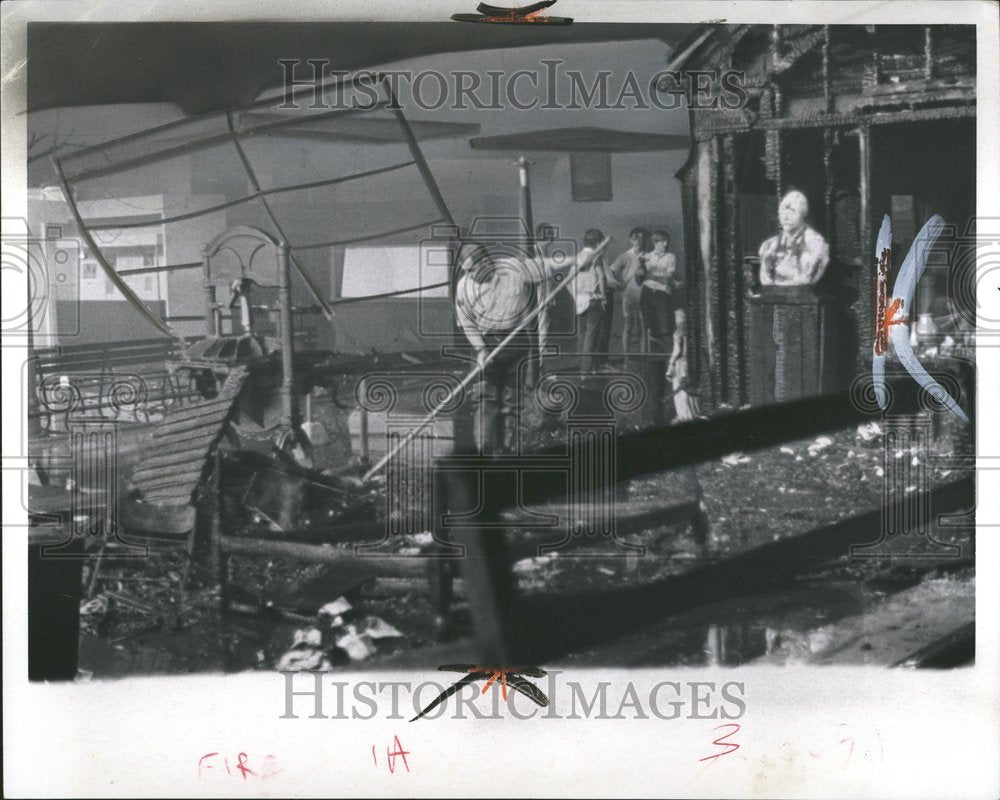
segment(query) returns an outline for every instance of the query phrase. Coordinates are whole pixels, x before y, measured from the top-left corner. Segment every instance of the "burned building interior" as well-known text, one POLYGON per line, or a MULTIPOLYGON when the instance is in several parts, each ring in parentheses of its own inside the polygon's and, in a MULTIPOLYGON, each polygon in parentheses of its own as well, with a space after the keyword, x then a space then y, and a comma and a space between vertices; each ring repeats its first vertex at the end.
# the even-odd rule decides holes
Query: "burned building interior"
POLYGON ((939 214, 947 227, 906 312, 921 363, 975 421, 975 282, 964 258, 976 210, 976 28, 962 25, 595 25, 512 32, 426 23, 420 38, 407 25, 200 29, 202 69, 238 37, 262 45, 241 71, 229 64, 214 92, 182 63, 188 27, 104 25, 104 33, 51 23, 29 30, 29 58, 53 56, 50 71, 28 71, 29 183, 33 218, 48 263, 70 263, 68 281, 51 284, 51 314, 37 325, 29 367, 30 675, 37 680, 225 670, 422 667, 443 663, 619 665, 846 664, 954 666, 972 660, 975 593, 972 474, 955 465, 972 452, 975 428, 951 415, 889 358, 890 407, 873 400, 874 242, 884 215, 892 217, 892 281, 925 221, 939 214), (584 229, 602 227, 617 234, 608 261, 627 248, 632 225, 668 231, 679 266, 675 349, 622 352, 620 318, 603 371, 580 372, 582 329, 568 292, 553 301, 553 352, 517 364, 516 438, 502 453, 476 450, 477 363, 453 310, 466 245, 540 256, 544 237, 582 251, 584 229), (330 55, 333 66, 351 71, 391 64, 483 69, 476 58, 534 61, 551 50, 594 66, 625 41, 658 73, 740 73, 746 101, 738 109, 689 103, 679 110, 541 116, 409 113, 384 77, 333 80, 321 90, 378 97, 362 110, 288 104, 270 55, 330 55), (791 193, 830 260, 818 281, 770 286, 761 254, 791 193), (94 69, 74 72, 73 57, 86 51, 94 69), (151 57, 143 69, 128 70, 146 42, 151 57))
MULTIPOLYGON (((975 33, 962 26, 751 26, 701 35, 672 69, 701 69, 722 66, 746 72, 749 102, 740 110, 692 110, 692 157, 679 175, 685 187, 685 231, 690 287, 687 298, 705 390, 718 401, 734 406, 776 398, 774 385, 766 386, 755 360, 760 338, 754 327, 757 247, 776 217, 778 201, 788 191, 798 189, 810 199, 811 224, 829 240, 832 264, 822 287, 845 313, 832 320, 824 374, 810 376, 808 386, 788 387, 794 391, 831 390, 848 384, 867 354, 867 332, 872 326, 870 295, 874 270, 870 244, 883 214, 890 214, 901 241, 910 241, 923 221, 936 213, 958 228, 954 238, 960 239, 975 212, 975 33)), ((948 293, 948 264, 935 265, 917 302, 924 311, 948 293)))

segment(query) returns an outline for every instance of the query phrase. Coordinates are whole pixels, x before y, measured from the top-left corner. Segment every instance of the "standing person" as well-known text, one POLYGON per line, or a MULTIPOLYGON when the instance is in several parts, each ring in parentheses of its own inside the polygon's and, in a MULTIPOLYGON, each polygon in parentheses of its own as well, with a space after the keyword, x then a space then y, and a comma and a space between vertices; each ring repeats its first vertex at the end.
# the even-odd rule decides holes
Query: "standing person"
POLYGON ((640 266, 641 257, 648 249, 649 232, 645 228, 637 227, 630 231, 630 248, 618 256, 609 269, 609 277, 613 279, 615 287, 621 289, 623 314, 622 350, 625 354, 641 352, 644 336, 644 329, 640 301, 642 287, 634 278, 640 266))
MULTIPOLYGON (((552 318, 555 309, 556 299, 550 296, 558 284, 551 276, 546 276, 541 283, 541 302, 545 297, 549 297, 537 319, 538 373, 544 372, 545 355, 552 318)), ((535 256, 545 259, 548 255, 549 246, 554 238, 554 227, 546 223, 540 223, 536 226, 535 239, 535 256)))
POLYGON ((572 289, 575 299, 578 328, 581 344, 581 370, 585 373, 593 373, 596 367, 606 359, 607 348, 601 349, 601 340, 607 307, 606 300, 605 271, 601 254, 609 241, 599 229, 593 228, 584 231, 583 248, 576 259, 581 265, 574 279, 572 289))
POLYGON ((515 452, 520 404, 519 366, 532 354, 532 338, 526 326, 486 365, 487 356, 525 321, 545 295, 541 295, 542 286, 551 279, 554 272, 578 264, 581 270, 592 273, 591 262, 607 247, 608 239, 587 248, 585 235, 585 246, 579 253, 575 262, 542 257, 531 261, 515 256, 493 257, 485 246, 478 245, 460 263, 461 274, 455 289, 457 320, 475 351, 478 364, 484 366, 474 394, 476 405, 476 439, 481 451, 490 454, 515 452))
POLYGON ((601 271, 601 277, 604 289, 604 311, 598 330, 594 363, 594 369, 607 369, 610 356, 612 329, 616 304, 622 287, 614 276, 608 263, 601 257, 598 261, 597 266, 601 271))
POLYGON ((669 235, 660 229, 652 234, 653 252, 644 256, 640 267, 636 274, 636 279, 642 286, 640 300, 641 309, 648 338, 650 352, 669 354, 672 348, 671 338, 674 330, 674 320, 672 294, 678 283, 676 276, 676 258, 669 250, 669 235))

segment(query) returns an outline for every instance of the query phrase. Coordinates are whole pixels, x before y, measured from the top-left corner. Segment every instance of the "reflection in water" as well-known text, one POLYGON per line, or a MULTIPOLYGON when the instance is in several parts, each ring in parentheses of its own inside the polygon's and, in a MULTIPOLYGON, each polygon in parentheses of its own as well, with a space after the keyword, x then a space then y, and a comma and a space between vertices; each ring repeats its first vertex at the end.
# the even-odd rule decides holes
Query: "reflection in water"
POLYGON ((732 666, 745 663, 771 652, 777 637, 777 632, 767 628, 757 627, 743 623, 727 625, 708 625, 705 648, 707 666, 732 666))

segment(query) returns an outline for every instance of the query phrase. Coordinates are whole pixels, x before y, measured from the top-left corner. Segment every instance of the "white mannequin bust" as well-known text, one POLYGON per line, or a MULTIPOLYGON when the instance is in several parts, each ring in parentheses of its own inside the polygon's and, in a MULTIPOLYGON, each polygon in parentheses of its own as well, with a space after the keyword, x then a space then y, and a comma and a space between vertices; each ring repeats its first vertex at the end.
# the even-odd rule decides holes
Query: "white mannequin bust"
POLYGON ((808 211, 808 201, 800 191, 790 191, 780 202, 778 214, 781 232, 763 242, 759 251, 761 262, 760 281, 762 285, 809 285, 817 283, 823 275, 829 262, 829 247, 823 236, 807 225, 805 221, 808 211))

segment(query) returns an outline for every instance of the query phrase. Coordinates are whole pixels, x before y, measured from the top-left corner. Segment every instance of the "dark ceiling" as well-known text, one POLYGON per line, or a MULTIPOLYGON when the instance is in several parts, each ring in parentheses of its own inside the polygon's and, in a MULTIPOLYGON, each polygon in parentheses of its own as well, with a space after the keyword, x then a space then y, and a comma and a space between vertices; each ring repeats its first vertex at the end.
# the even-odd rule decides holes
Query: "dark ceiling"
POLYGON ((28 110, 84 105, 153 102, 175 102, 188 114, 244 105, 252 101, 261 90, 281 83, 280 59, 327 59, 331 70, 354 70, 435 53, 472 51, 536 45, 660 38, 670 49, 697 26, 676 24, 610 24, 576 23, 565 26, 525 25, 475 25, 456 22, 238 22, 160 23, 29 23, 28 28, 28 110))
POLYGON ((487 137, 476 137, 469 140, 473 149, 490 150, 579 152, 642 152, 672 150, 688 150, 691 144, 689 136, 644 133, 595 127, 576 127, 520 132, 512 134, 487 137))

